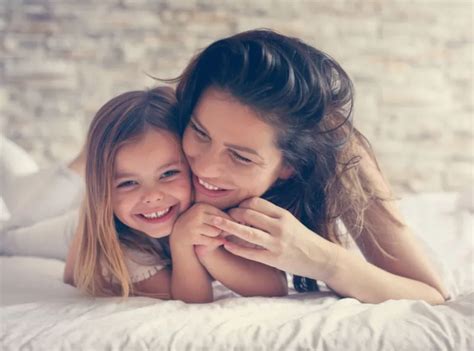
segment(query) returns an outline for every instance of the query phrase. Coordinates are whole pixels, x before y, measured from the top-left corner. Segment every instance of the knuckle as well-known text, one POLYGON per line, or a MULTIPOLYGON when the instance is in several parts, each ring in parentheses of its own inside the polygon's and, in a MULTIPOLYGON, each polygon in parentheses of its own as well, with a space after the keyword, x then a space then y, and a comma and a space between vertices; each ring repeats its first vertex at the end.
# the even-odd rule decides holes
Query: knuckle
POLYGON ((245 234, 247 238, 248 238, 250 242, 251 241, 256 239, 256 234, 252 229, 248 228, 245 231, 246 234, 245 234))
POLYGON ((238 208, 232 208, 228 213, 232 219, 239 221, 241 221, 242 217, 242 209, 238 208))
POLYGON ((254 197, 248 200, 250 201, 248 203, 250 207, 253 207, 257 205, 259 201, 259 198, 258 197, 254 197))
POLYGON ((205 208, 205 204, 201 203, 198 203, 194 205, 194 207, 195 211, 200 212, 202 212, 205 208))

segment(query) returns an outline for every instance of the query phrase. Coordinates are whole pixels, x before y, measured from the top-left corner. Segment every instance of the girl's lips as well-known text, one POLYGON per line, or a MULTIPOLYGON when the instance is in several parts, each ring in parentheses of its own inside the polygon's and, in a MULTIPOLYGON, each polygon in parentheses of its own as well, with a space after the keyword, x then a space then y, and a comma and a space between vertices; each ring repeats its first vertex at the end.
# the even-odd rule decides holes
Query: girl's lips
POLYGON ((193 183, 195 190, 195 191, 210 197, 220 197, 228 194, 233 190, 210 190, 204 187, 199 181, 198 177, 195 175, 193 175, 193 183))
POLYGON ((136 214, 135 217, 144 222, 153 224, 166 222, 167 221, 174 216, 178 208, 178 205, 173 205, 167 213, 161 217, 153 218, 148 218, 144 216, 141 214, 136 214))

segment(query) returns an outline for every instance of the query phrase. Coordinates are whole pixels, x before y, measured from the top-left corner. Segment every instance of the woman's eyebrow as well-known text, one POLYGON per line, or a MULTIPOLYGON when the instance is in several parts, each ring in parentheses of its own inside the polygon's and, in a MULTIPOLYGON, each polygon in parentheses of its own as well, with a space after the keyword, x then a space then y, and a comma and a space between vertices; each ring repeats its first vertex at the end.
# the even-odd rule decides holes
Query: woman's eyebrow
POLYGON ((192 115, 191 117, 191 121, 201 128, 202 129, 208 134, 209 134, 207 130, 202 124, 197 117, 198 116, 192 115))
MULTIPOLYGON (((233 148, 234 149, 252 154, 256 156, 262 160, 263 162, 263 156, 259 155, 257 151, 251 148, 234 144, 226 143, 224 143, 224 146, 233 148)), ((197 116, 193 115, 191 117, 192 122, 202 129, 208 134, 210 133, 207 130, 198 119, 197 116)))
POLYGON ((224 143, 224 146, 233 148, 234 149, 252 154, 258 157, 263 161, 263 157, 259 155, 257 151, 251 148, 234 144, 224 143))

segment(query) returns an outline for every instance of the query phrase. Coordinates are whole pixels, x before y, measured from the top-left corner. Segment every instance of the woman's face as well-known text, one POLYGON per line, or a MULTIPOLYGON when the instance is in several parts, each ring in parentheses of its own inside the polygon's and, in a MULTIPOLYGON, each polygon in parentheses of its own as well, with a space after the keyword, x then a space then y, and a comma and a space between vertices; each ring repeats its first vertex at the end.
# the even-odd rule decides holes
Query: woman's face
POLYGON ((249 197, 260 196, 269 189, 278 178, 287 179, 291 174, 290 169, 283 164, 281 151, 276 147, 276 137, 274 128, 259 119, 256 113, 246 106, 238 102, 227 93, 210 87, 201 97, 194 110, 183 137, 183 149, 193 173, 193 183, 195 190, 195 201, 207 203, 221 209, 233 207, 249 197))

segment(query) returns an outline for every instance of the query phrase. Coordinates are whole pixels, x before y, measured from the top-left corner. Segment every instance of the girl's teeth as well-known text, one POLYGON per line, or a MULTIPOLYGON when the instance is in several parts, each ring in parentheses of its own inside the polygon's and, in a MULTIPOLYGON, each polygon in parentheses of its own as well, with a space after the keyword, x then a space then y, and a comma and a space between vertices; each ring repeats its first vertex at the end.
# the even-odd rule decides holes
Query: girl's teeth
POLYGON ((221 189, 217 187, 212 185, 205 182, 199 178, 198 179, 199 183, 205 187, 206 189, 211 190, 221 190, 221 189))
POLYGON ((141 214, 146 218, 152 219, 161 217, 168 213, 171 207, 168 208, 164 210, 160 211, 158 211, 153 213, 145 214, 141 214))

